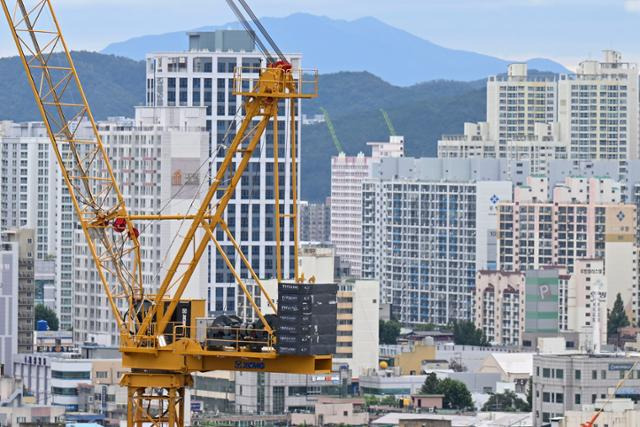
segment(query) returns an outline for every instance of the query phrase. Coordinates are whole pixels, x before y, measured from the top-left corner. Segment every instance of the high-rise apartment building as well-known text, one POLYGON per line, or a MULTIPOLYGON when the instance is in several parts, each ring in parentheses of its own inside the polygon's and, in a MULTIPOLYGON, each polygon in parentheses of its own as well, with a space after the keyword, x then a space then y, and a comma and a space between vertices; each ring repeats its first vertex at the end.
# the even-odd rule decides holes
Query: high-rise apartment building
MULTIPOLYGON (((130 212, 136 214, 194 214, 199 207, 199 201, 208 187, 208 135, 205 129, 204 108, 163 108, 137 107, 135 119, 115 118, 97 123, 98 129, 125 202, 130 212)), ((74 304, 74 338, 77 342, 92 341, 108 345, 117 345, 119 335, 87 243, 81 230, 76 230, 74 235, 73 264, 74 304)), ((137 223, 141 248, 142 282, 146 292, 154 294, 165 275, 167 266, 181 242, 179 236, 185 233, 189 224, 181 221, 150 221, 137 223)), ((185 297, 204 298, 206 294, 206 270, 201 263, 196 270, 185 292, 185 297)), ((88 128, 78 132, 90 132, 88 128)))
POLYGON ((527 64, 519 63, 509 65, 506 76, 490 76, 487 83, 487 121, 489 125, 489 140, 501 143, 511 140, 517 140, 534 134, 535 123, 548 123, 556 121, 558 104, 556 77, 549 77, 541 75, 531 75, 527 69, 527 64))
POLYGON ((400 136, 391 136, 388 143, 368 143, 372 148, 372 157, 366 157, 362 152, 355 156, 346 156, 344 152, 332 158, 331 169, 331 241, 336 249, 336 254, 340 259, 342 264, 350 269, 350 274, 355 277, 361 277, 362 249, 362 183, 369 176, 371 165, 386 157, 397 158, 404 156, 404 138, 400 136))
POLYGON ((331 221, 331 199, 327 198, 323 203, 305 203, 300 205, 300 241, 307 242, 326 243, 330 241, 331 221))
POLYGON ((567 159, 569 150, 567 145, 560 140, 559 127, 557 123, 547 123, 537 122, 533 124, 533 134, 515 136, 505 141, 492 140, 489 134, 489 124, 485 122, 464 124, 464 135, 443 135, 438 144, 438 158, 496 158, 530 162, 532 174, 547 174, 549 170, 549 162, 558 159, 567 159))
POLYGON ((58 174, 50 142, 42 122, 28 122, 22 123, 4 122, 3 131, 0 137, 1 184, 0 189, 0 229, 5 230, 14 228, 31 228, 35 230, 36 236, 35 256, 37 260, 51 259, 56 253, 56 193, 58 174))
POLYGON ((4 365, 6 375, 12 375, 13 359, 13 355, 17 353, 18 343, 18 300, 19 296, 18 283, 18 249, 16 244, 3 244, 0 253, 0 274, 2 278, 0 284, 0 364, 4 365))
POLYGON ((558 84, 558 120, 560 124, 562 141, 570 141, 570 158, 581 159, 638 159, 638 144, 640 143, 638 130, 639 98, 638 64, 623 62, 621 53, 611 50, 605 50, 602 62, 591 60, 581 62, 575 75, 561 75, 558 84))
POLYGON ((477 273, 475 293, 475 326, 483 331, 488 341, 494 345, 517 346, 521 344, 521 338, 524 330, 525 316, 524 306, 525 300, 525 275, 520 272, 509 272, 486 270, 482 270, 477 273))
POLYGON ((609 285, 607 307, 611 309, 616 293, 621 293, 630 317, 637 318, 637 282, 636 209, 635 205, 621 203, 621 185, 609 179, 588 178, 567 178, 564 184, 556 186, 552 191, 552 197, 548 192, 547 179, 538 177, 527 180, 529 185, 514 189, 514 201, 500 203, 498 207, 498 230, 497 234, 498 260, 498 270, 523 271, 538 270, 546 266, 557 266, 566 268, 568 273, 572 275, 577 260, 589 258, 603 259, 609 285))
POLYGON ((478 272, 476 280, 475 301, 475 325, 483 331, 489 342, 499 345, 512 346, 520 346, 528 340, 525 347, 531 347, 531 342, 535 337, 556 336, 562 333, 574 333, 566 336, 577 337, 577 343, 573 340, 571 345, 577 350, 592 350, 606 342, 607 326, 606 311, 607 279, 604 273, 604 259, 578 259, 572 274, 567 274, 566 269, 561 267, 547 266, 538 270, 523 272, 484 270, 478 272))
POLYGON ((55 298, 58 303, 56 309, 61 329, 66 330, 73 327, 72 309, 73 299, 73 240, 72 236, 75 225, 72 204, 57 165, 43 122, 27 122, 23 123, 3 122, 0 138, 1 173, 2 179, 0 195, 0 221, 2 230, 20 227, 27 227, 35 230, 35 256, 38 261, 55 260, 55 298))
POLYGON ((395 318, 405 323, 428 323, 446 324, 454 320, 472 320, 476 271, 495 267, 496 259, 495 234, 497 224, 496 207, 500 201, 511 201, 513 182, 527 176, 528 166, 525 161, 520 167, 505 161, 486 159, 406 159, 388 158, 373 166, 371 177, 364 182, 362 199, 363 277, 380 280, 382 303, 391 303, 395 318))
MULTIPOLYGON (((253 39, 245 31, 220 30, 213 32, 189 33, 189 51, 147 54, 147 105, 167 107, 201 106, 206 108, 206 129, 211 132, 209 151, 212 170, 217 170, 223 159, 225 147, 229 145, 243 119, 241 97, 233 95, 233 78, 236 67, 244 67, 243 78, 254 75, 257 80, 260 67, 266 66, 266 61, 255 47, 253 39)), ((274 260, 275 246, 274 163, 273 130, 270 125, 236 190, 225 212, 225 220, 241 245, 244 253, 258 275, 263 278, 276 277, 276 266, 274 260)), ((234 277, 212 244, 206 255, 208 283, 208 310, 213 313, 232 312, 236 309, 227 303, 236 299, 236 286, 234 277)), ((282 101, 278 125, 279 129, 280 213, 287 215, 293 212, 293 197, 299 198, 299 194, 292 195, 290 157, 284 154, 290 152, 291 134, 287 120, 290 116, 291 101, 282 101)), ((293 271, 293 229, 291 221, 284 220, 282 229, 283 263, 283 277, 290 277, 293 271)), ((240 257, 235 255, 231 242, 222 233, 218 239, 242 278, 251 278, 240 257)), ((298 159, 300 154, 301 103, 296 103, 296 116, 298 159)), ((301 55, 286 55, 295 70, 301 69, 301 55)), ((234 161, 239 163, 241 156, 238 152, 234 161)))
POLYGON ((518 159, 530 158, 533 173, 545 173, 543 166, 551 159, 599 160, 604 159, 626 160, 639 159, 639 111, 638 66, 633 63, 623 62, 620 52, 605 50, 603 61, 589 60, 579 63, 576 74, 561 74, 558 78, 528 72, 526 64, 511 64, 506 75, 489 77, 487 84, 487 122, 465 124, 464 135, 444 135, 438 145, 438 156, 443 158, 460 157, 480 157, 518 159))
POLYGON ((13 370, 13 356, 18 353, 33 353, 34 309, 34 274, 35 234, 33 229, 4 230, 0 237, 0 274, 2 278, 0 282, 0 351, 0 363, 4 364, 6 373, 11 377, 13 370))

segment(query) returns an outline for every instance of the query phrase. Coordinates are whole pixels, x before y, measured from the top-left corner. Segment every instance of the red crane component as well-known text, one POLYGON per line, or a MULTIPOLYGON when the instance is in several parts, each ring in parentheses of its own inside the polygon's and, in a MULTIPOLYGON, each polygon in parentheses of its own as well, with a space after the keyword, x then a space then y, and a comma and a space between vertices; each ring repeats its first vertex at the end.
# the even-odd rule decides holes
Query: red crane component
POLYGON ((120 233, 124 232, 127 228, 127 220, 124 218, 120 217, 115 219, 112 226, 114 231, 118 233, 120 233))

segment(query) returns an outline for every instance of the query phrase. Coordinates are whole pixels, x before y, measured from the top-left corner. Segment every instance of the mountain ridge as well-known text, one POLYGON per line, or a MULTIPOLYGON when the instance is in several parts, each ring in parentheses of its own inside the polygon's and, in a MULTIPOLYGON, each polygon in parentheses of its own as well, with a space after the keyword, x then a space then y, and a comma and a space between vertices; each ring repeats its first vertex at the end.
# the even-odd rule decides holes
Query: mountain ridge
MULTIPOLYGON (((364 17, 349 21, 302 13, 298 13, 281 18, 263 18, 263 23, 284 52, 304 53, 304 63, 318 69, 324 74, 345 71, 369 71, 395 85, 408 86, 421 82, 442 79, 470 81, 505 72, 509 63, 515 62, 466 50, 446 48, 412 34, 405 30, 394 27, 372 17, 364 17)), ((102 53, 118 55, 140 60, 149 52, 166 52, 185 51, 188 47, 187 31, 206 31, 228 28, 240 28, 236 22, 221 25, 207 26, 191 30, 152 35, 145 35, 113 43, 102 49, 102 53)), ((569 73, 564 66, 548 59, 534 58, 528 62, 532 68, 557 73, 569 73)))
MULTIPOLYGON (((342 72, 320 75, 320 97, 302 102, 304 114, 317 114, 322 106, 328 110, 347 154, 354 155, 361 151, 368 153, 367 141, 388 141, 389 133, 379 109, 387 111, 398 132, 405 137, 408 156, 435 155, 437 141, 443 133, 461 133, 464 121, 478 121, 484 119, 486 106, 484 81, 463 82, 446 80, 426 82, 407 87, 394 85, 369 72, 342 72)), ((145 104, 145 62, 90 52, 73 52, 72 55, 96 119, 102 120, 112 116, 133 116, 133 106, 145 104)), ((330 193, 330 158, 336 153, 325 123, 302 127, 302 195, 305 200, 322 200, 330 193)), ((0 59, 0 103, 0 120, 37 121, 41 120, 18 57, 0 59)))

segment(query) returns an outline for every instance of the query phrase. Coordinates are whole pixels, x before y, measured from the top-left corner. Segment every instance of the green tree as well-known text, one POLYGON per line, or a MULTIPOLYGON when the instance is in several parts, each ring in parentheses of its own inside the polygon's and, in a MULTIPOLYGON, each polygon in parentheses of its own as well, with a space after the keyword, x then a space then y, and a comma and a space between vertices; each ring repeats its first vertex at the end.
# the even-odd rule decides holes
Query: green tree
POLYGON ((528 383, 528 388, 526 398, 527 396, 527 408, 524 412, 530 412, 532 409, 532 398, 533 394, 532 385, 532 377, 530 377, 528 383))
POLYGON ((401 327, 400 323, 394 320, 387 321, 379 320, 379 339, 381 344, 396 344, 398 338, 400 334, 401 327))
POLYGON ((421 389, 422 394, 443 394, 443 407, 449 409, 470 409, 474 407, 471 394, 464 383, 448 378, 441 380, 438 379, 435 373, 429 373, 421 389))
POLYGON ((443 403, 443 407, 451 409, 473 409, 474 407, 471 394, 464 383, 460 381, 446 378, 440 382, 438 388, 439 394, 444 394, 443 403))
POLYGON ((437 377, 435 373, 431 372, 427 376, 423 385, 421 389, 421 394, 439 394, 438 388, 440 381, 437 377))
POLYGON ((474 323, 470 321, 461 321, 454 323, 453 327, 454 339, 455 344, 462 345, 489 346, 489 344, 483 331, 475 327, 474 323))
POLYGON ((630 323, 628 318, 624 309, 624 304, 621 297, 621 293, 618 293, 613 307, 610 311, 608 315, 607 335, 609 341, 617 340, 618 336, 618 328, 629 326, 630 323))
POLYGON ((393 396, 389 395, 391 396, 385 396, 381 401, 381 405, 387 406, 391 406, 395 407, 399 404, 398 403, 397 399, 393 396))
POLYGON ((492 394, 487 402, 483 406, 481 410, 484 411, 519 412, 526 412, 530 411, 528 403, 519 397, 511 390, 507 390, 503 393, 499 394, 492 394))
POLYGON ((35 308, 34 312, 35 326, 39 320, 46 320, 51 331, 57 331, 59 326, 59 322, 56 313, 48 307, 39 303, 35 308))
POLYGON ((448 330, 444 327, 431 323, 425 323, 423 324, 419 324, 415 325, 414 330, 417 331, 435 331, 448 330))

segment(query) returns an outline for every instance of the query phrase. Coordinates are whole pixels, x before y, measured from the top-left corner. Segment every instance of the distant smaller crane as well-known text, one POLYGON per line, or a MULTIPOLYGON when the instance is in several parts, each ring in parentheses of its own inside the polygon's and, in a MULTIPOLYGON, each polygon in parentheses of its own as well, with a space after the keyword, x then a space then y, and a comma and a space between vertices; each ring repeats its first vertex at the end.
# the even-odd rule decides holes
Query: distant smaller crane
POLYGON ((320 107, 320 111, 323 113, 327 127, 332 138, 334 144, 339 155, 340 154, 345 152, 345 151, 337 135, 335 128, 327 110, 323 107, 320 107))
POLYGON ((388 114, 384 109, 379 109, 382 114, 391 136, 395 136, 398 134, 397 133, 388 114))

